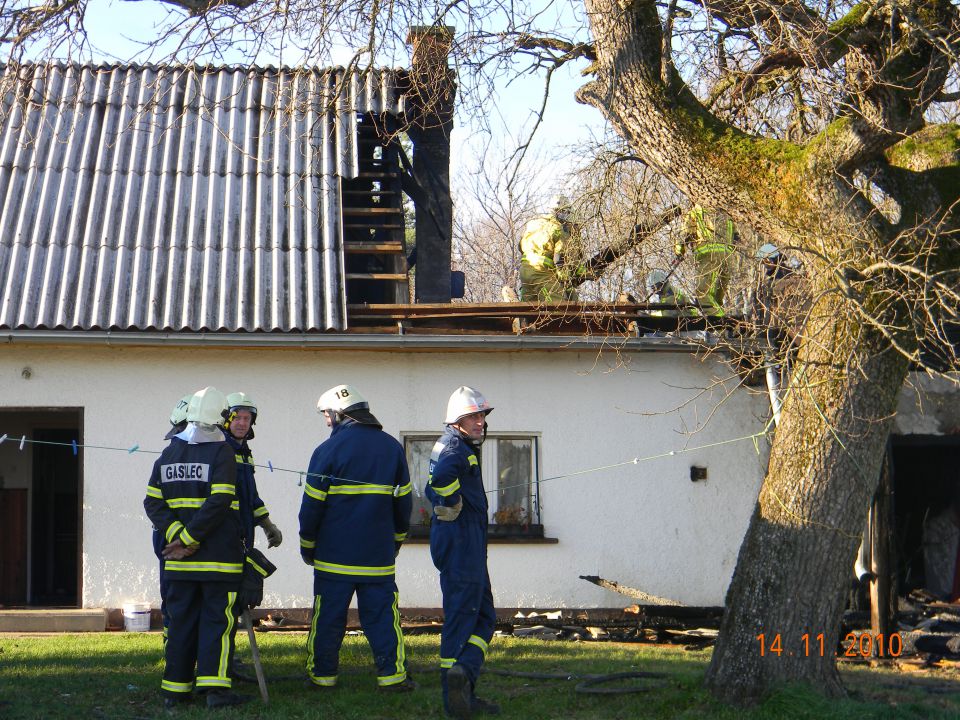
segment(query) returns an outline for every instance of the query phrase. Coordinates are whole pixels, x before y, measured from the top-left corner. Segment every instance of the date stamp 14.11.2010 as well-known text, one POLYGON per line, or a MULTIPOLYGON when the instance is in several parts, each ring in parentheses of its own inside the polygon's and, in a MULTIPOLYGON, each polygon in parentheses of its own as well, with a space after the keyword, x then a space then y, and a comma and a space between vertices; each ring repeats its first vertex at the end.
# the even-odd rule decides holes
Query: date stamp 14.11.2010
MULTIPOLYGON (((903 645, 901 635, 896 632, 888 634, 879 633, 875 634, 867 632, 858 634, 851 632, 846 634, 836 653, 846 657, 898 657, 902 653, 903 645)), ((785 640, 780 633, 771 634, 761 633, 756 636, 760 656, 793 657, 824 657, 826 653, 824 633, 813 634, 805 633, 800 636, 798 643, 792 644, 785 640)))

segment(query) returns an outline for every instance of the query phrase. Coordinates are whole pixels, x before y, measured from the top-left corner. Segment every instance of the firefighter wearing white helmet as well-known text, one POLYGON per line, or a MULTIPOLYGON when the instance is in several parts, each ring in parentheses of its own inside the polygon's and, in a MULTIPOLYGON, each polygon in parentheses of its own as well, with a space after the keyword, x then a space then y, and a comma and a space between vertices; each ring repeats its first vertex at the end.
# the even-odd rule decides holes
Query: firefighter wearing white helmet
MULTIPOLYGON (((648 294, 647 300, 652 303, 676 305, 685 301, 682 293, 678 292, 669 281, 670 273, 660 268, 655 268, 648 273, 646 280, 646 287, 648 294)), ((659 317, 679 317, 679 311, 674 309, 658 310, 650 311, 650 316, 659 317)))
POLYGON ((317 405, 318 411, 326 416, 327 427, 334 427, 345 419, 349 419, 362 424, 379 425, 378 420, 369 412, 369 404, 354 386, 347 384, 343 384, 334 387, 323 393, 319 399, 317 405))
POLYGON ((189 394, 182 397, 176 404, 171 412, 169 419, 171 427, 165 436, 165 439, 169 439, 181 432, 186 428, 187 420, 187 411, 193 395, 189 394))
MULTIPOLYGON (((167 543, 164 537, 155 525, 152 534, 152 542, 155 554, 160 563, 159 574, 159 586, 161 601, 160 608, 163 627, 163 638, 165 643, 167 639, 167 632, 169 625, 169 617, 166 606, 166 599, 169 582, 169 577, 164 569, 165 561, 163 557, 163 550, 167 543)), ((171 440, 185 429, 187 424, 187 409, 194 394, 190 393, 182 397, 174 406, 169 417, 170 428, 163 439, 171 440)))
POLYGON ((484 417, 494 409, 479 391, 467 386, 461 386, 451 395, 448 401, 445 424, 455 423, 467 415, 479 412, 484 413, 484 417))
POLYGON ((234 450, 237 464, 237 490, 245 548, 254 548, 254 526, 260 526, 264 530, 268 543, 268 547, 276 547, 282 543, 282 534, 275 524, 271 521, 267 507, 259 495, 255 479, 255 463, 248 442, 254 438, 253 425, 257 423, 258 409, 256 404, 250 396, 243 392, 235 392, 227 395, 228 413, 224 426, 224 432, 227 441, 234 450))
POLYGON ((575 287, 577 278, 585 271, 582 265, 582 248, 579 237, 580 229, 574 220, 574 213, 570 200, 561 194, 552 201, 550 213, 535 218, 527 223, 520 241, 521 262, 520 271, 521 286, 520 299, 526 301, 576 301, 578 297, 575 287))
POLYGON ((352 385, 339 385, 323 393, 317 405, 332 429, 329 439, 318 446, 311 457, 299 514, 301 559, 313 569, 315 603, 308 640, 308 678, 317 687, 336 686, 340 652, 348 609, 355 593, 360 621, 376 661, 378 686, 385 692, 411 691, 415 686, 407 677, 395 577, 395 560, 408 532, 412 506, 411 485, 403 446, 384 431, 361 393, 352 385))
POLYGON ((239 704, 243 699, 230 691, 231 685, 226 659, 233 654, 234 606, 243 568, 241 533, 235 502, 236 462, 220 428, 227 406, 224 394, 209 386, 194 394, 187 407, 187 429, 175 436, 153 466, 144 503, 145 512, 167 542, 163 549, 164 571, 169 579, 166 602, 169 619, 168 638, 165 648, 165 666, 161 688, 165 706, 170 709, 190 699, 193 688, 206 692, 206 705, 211 708, 239 704))
POLYGON ((440 653, 443 711, 456 718, 470 718, 473 713, 497 713, 500 707, 477 697, 474 691, 489 643, 493 635, 496 619, 486 558, 488 505, 482 479, 479 452, 486 430, 486 416, 495 409, 477 389, 461 385, 449 397, 445 418, 446 430, 434 446, 429 465, 430 478, 425 493, 433 506, 436 521, 431 524, 431 557, 439 571, 444 613, 440 653))

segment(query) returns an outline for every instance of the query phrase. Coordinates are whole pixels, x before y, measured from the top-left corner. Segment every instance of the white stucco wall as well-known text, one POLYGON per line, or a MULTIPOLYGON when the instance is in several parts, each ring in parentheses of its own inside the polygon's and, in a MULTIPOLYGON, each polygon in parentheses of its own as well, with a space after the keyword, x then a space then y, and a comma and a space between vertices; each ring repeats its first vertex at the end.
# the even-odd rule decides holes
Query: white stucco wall
MULTIPOLYGON (((253 446, 256 462, 303 471, 313 448, 329 434, 314 406, 321 391, 343 381, 355 384, 370 400, 373 411, 392 434, 439 432, 447 397, 461 383, 480 388, 497 408, 490 418, 490 431, 541 433, 542 478, 747 436, 761 429, 768 412, 765 394, 735 390, 719 381, 732 375, 723 363, 683 353, 643 352, 627 354, 559 351, 443 352, 304 350, 246 350, 12 345, 0 352, 0 407, 83 407, 83 441, 88 445, 161 450, 169 412, 179 396, 209 384, 227 392, 243 390, 258 400, 260 414, 253 446), (20 375, 25 365, 33 370, 29 380, 20 375)), ((696 605, 721 605, 766 463, 766 447, 747 440, 543 483, 540 492, 546 535, 560 539, 557 544, 490 545, 489 564, 497 607, 617 607, 631 601, 578 579, 578 575, 598 575, 661 596, 696 605), (708 467, 709 479, 694 484, 688 477, 691 464, 708 467)), ((118 607, 128 600, 158 601, 156 564, 141 501, 155 454, 89 449, 83 453, 83 606, 118 607)), ((296 519, 302 492, 295 474, 257 470, 258 488, 286 539, 281 547, 268 552, 280 569, 268 583, 265 606, 304 607, 311 605, 311 573, 299 560, 296 519)), ((398 581, 403 607, 440 607, 441 599, 427 544, 407 544, 398 559, 398 581)))
POLYGON ((960 433, 960 373, 953 373, 948 376, 932 376, 915 372, 910 374, 899 399, 893 432, 904 435, 955 435, 960 433))

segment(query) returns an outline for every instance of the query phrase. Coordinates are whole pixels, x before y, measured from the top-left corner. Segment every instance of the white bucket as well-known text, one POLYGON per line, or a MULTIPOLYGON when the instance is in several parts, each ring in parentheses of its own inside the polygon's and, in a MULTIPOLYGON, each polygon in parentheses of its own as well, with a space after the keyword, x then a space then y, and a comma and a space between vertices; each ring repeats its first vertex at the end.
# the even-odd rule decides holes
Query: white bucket
POLYGON ((123 604, 124 630, 132 632, 142 632, 150 630, 151 607, 149 603, 143 602, 131 602, 123 604))

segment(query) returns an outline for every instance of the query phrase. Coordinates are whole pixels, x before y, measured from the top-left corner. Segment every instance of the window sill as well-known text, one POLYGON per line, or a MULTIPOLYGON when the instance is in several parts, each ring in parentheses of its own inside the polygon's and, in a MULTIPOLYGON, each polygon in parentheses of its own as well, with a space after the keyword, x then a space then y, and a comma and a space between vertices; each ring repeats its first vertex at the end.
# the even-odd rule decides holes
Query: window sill
MULTIPOLYGON (((488 525, 488 544, 559 544, 558 538, 544 537, 542 525, 515 526, 488 525)), ((429 526, 415 525, 410 528, 406 544, 429 544, 429 526)))

